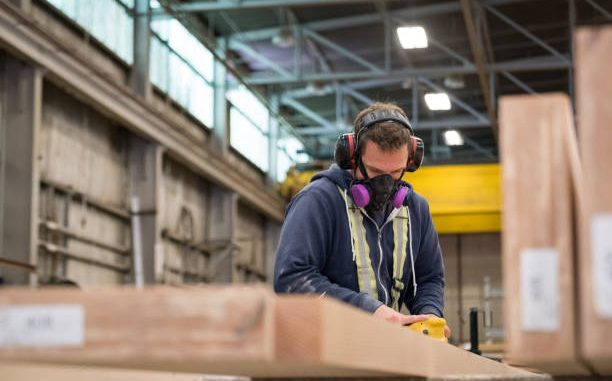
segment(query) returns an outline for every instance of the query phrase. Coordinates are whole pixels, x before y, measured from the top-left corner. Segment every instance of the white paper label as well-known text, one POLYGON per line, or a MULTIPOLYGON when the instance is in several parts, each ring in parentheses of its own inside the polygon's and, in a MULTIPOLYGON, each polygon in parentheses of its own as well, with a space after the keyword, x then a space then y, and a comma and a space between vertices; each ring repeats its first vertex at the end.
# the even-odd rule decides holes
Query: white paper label
POLYGON ((81 305, 57 304, 51 305, 34 305, 0 306, 0 346, 82 346, 84 342, 84 311, 81 305))
POLYGON ((602 317, 607 318, 612 318, 612 214, 602 215, 594 215, 591 223, 592 241, 592 275, 594 298, 594 304, 596 313, 602 317))
POLYGON ((558 251, 552 248, 532 248, 521 251, 520 262, 521 324, 523 331, 554 331, 560 329, 560 313, 559 309, 560 299, 558 286, 559 274, 558 251))

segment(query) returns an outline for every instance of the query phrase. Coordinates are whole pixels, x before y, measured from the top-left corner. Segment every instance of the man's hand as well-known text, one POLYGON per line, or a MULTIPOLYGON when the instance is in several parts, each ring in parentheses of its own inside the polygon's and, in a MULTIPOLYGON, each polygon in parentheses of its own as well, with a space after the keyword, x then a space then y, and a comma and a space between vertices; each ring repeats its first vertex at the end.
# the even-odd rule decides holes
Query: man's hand
POLYGON ((385 305, 381 305, 373 314, 373 316, 387 321, 394 324, 401 325, 407 325, 418 322, 426 320, 429 318, 429 315, 405 315, 400 313, 385 305))
MULTIPOLYGON (((437 317, 434 315, 405 315, 398 312, 390 308, 385 305, 381 305, 373 314, 373 316, 381 319, 385 320, 394 324, 403 325, 407 325, 426 320, 431 317, 437 317)), ((447 324, 444 328, 444 334, 446 338, 449 338, 451 334, 451 331, 447 324)))

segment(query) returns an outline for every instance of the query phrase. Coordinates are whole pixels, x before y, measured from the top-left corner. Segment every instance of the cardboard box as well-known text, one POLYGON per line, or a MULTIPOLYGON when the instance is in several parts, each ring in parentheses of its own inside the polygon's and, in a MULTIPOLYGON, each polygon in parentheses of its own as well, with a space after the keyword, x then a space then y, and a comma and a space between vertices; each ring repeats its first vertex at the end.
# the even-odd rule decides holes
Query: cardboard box
POLYGON ((509 363, 532 367, 556 375, 588 374, 587 369, 578 361, 575 313, 574 239, 573 194, 570 173, 570 160, 568 147, 570 132, 573 127, 571 107, 568 97, 563 94, 547 94, 503 97, 500 102, 500 141, 503 179, 502 242, 502 261, 504 296, 504 326, 506 334, 507 359, 509 363))
POLYGON ((596 29, 583 29, 578 31, 576 39, 577 54, 576 61, 577 120, 583 166, 582 189, 582 196, 580 200, 580 250, 578 263, 580 280, 579 301, 580 320, 579 329, 581 354, 598 374, 612 375, 612 68, 612 27, 596 29))

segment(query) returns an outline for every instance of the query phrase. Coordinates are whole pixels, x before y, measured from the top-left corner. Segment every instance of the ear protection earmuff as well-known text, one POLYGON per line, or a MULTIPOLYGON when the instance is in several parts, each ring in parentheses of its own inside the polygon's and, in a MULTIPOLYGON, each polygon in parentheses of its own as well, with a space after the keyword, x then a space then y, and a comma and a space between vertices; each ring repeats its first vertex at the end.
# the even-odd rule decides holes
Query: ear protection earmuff
POLYGON ((406 171, 410 172, 414 172, 421 166, 424 156, 424 144, 421 138, 416 137, 408 119, 402 113, 392 110, 383 109, 373 111, 365 115, 362 119, 362 124, 357 135, 354 133, 349 133, 341 135, 336 142, 335 153, 335 161, 340 168, 345 169, 356 169, 359 157, 360 139, 371 127, 379 123, 391 121, 399 124, 405 127, 410 131, 409 154, 406 166, 406 171))

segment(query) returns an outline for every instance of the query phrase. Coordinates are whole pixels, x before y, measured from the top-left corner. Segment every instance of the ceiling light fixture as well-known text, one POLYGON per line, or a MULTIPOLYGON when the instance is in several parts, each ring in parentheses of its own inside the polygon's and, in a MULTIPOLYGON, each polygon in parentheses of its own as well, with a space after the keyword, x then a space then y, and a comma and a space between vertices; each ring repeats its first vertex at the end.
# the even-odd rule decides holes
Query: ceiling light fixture
POLYGON ((445 143, 448 146, 459 146, 464 145, 464 141, 463 138, 460 133, 456 130, 446 130, 443 135, 445 143))
POLYGON ((465 88, 465 81, 462 75, 457 75, 451 74, 444 78, 444 86, 452 90, 456 90, 465 88))
POLYGON ((451 109, 451 103, 449 98, 447 94, 442 92, 443 93, 429 93, 425 94, 424 98, 427 105, 430 110, 435 111, 445 111, 451 109))
POLYGON ((427 36, 424 28, 420 26, 405 26, 403 27, 398 27, 396 31, 401 45, 403 49, 411 49, 428 48, 428 43, 427 36))
POLYGON ((285 27, 281 27, 277 34, 272 37, 272 43, 276 46, 283 48, 291 48, 294 44, 294 37, 292 29, 287 26, 283 26, 285 27))

